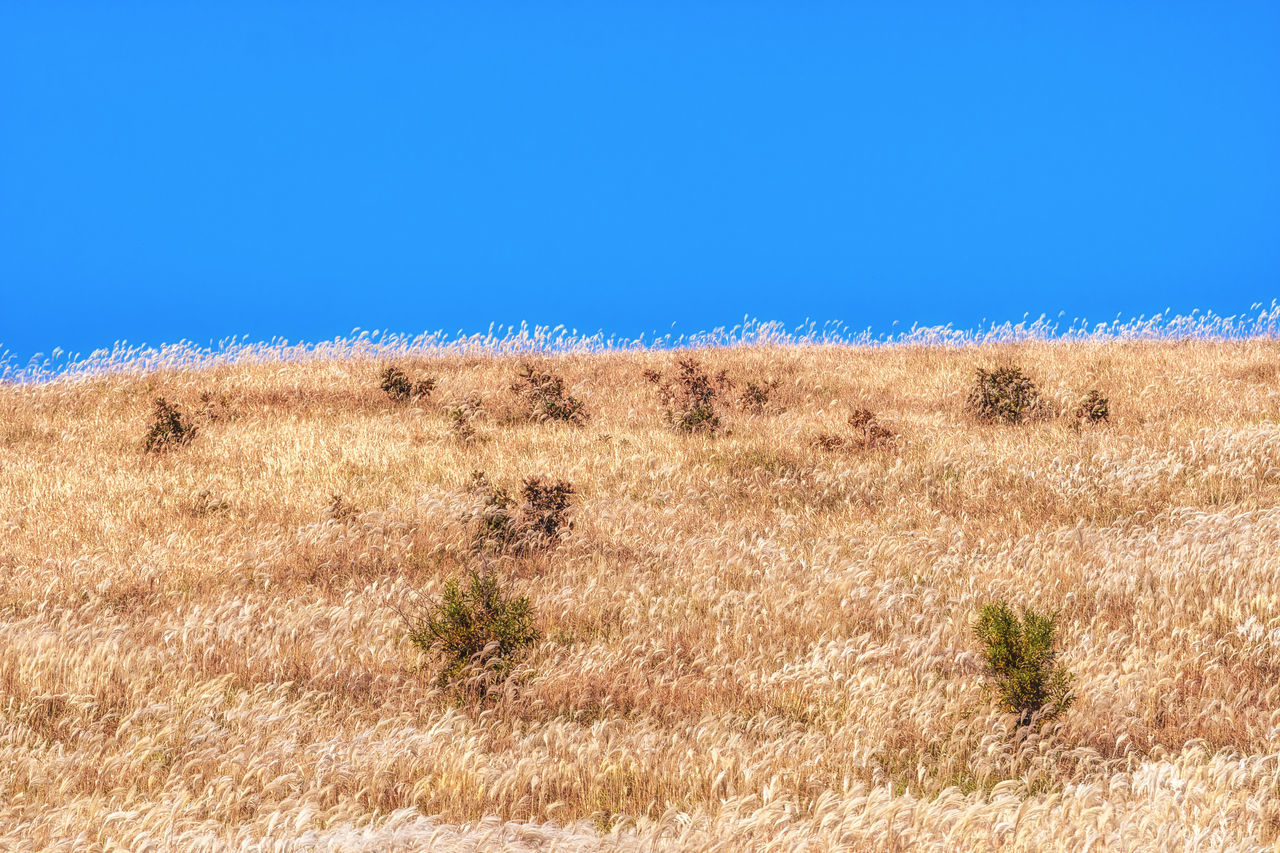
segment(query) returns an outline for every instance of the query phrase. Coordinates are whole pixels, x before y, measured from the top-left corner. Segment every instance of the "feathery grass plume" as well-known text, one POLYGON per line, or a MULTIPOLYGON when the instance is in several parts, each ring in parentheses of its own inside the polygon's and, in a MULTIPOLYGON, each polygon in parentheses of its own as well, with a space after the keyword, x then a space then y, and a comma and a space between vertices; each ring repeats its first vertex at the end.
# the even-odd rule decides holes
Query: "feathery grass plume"
POLYGON ((978 420, 991 423, 1019 424, 1044 413, 1045 408, 1034 382, 1017 366, 1005 365, 990 371, 978 367, 975 380, 967 399, 967 407, 978 420))
POLYGON ((523 362, 519 368, 516 381, 512 383, 511 390, 517 394, 525 404, 527 416, 533 421, 563 421, 578 424, 585 422, 588 416, 582 401, 566 393, 562 376, 539 369, 530 362, 523 362))
POLYGON ((166 451, 189 443, 198 432, 198 428, 174 406, 162 397, 157 397, 153 403, 152 420, 144 439, 144 451, 154 453, 166 451))
POLYGON ((1101 394, 1097 389, 1092 389, 1084 397, 1076 407, 1075 414, 1078 420, 1094 423, 1109 422, 1109 399, 1101 394))
POLYGON ((1018 715, 1019 725, 1026 726, 1036 717, 1042 720, 1052 719, 1070 706, 1073 700, 1070 687, 1073 676, 1057 663, 1056 635, 1057 617, 1056 613, 1039 614, 1030 609, 1025 609, 1021 620, 1006 602, 1000 600, 983 604, 973 632, 981 644, 987 675, 993 680, 1000 697, 999 703, 1002 710, 1018 715))
POLYGON ((439 655, 444 661, 436 683, 442 687, 453 687, 476 698, 483 698, 509 677, 515 663, 540 636, 533 624, 534 610, 528 597, 517 595, 500 581, 497 573, 486 565, 479 570, 470 567, 463 577, 448 579, 438 600, 404 610, 400 614, 408 626, 410 641, 422 650, 439 655))

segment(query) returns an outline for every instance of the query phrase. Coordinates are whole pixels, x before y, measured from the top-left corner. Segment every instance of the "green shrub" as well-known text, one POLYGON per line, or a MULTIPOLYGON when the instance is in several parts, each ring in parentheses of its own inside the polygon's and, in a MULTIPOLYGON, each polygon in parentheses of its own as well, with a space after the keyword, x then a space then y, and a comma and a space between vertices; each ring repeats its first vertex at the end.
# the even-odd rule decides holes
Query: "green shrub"
POLYGON ((1109 399, 1097 390, 1092 388, 1085 396, 1077 406, 1075 412, 1077 419, 1093 423, 1109 422, 1109 399))
POLYGON ((1016 366, 1002 366, 990 371, 978 367, 973 388, 967 397, 967 407, 980 421, 1018 424, 1044 413, 1044 406, 1034 382, 1016 366))
POLYGON ((154 401, 151 425, 148 429, 144 442, 145 452, 162 452, 189 443, 197 434, 197 427, 175 407, 161 397, 154 401))
POLYGON ((401 613, 408 624, 410 641, 422 650, 441 655, 444 665, 436 680, 440 687, 459 687, 470 694, 482 697, 508 678, 516 662, 539 637, 533 625, 534 611, 528 598, 515 595, 500 583, 496 574, 486 569, 479 571, 470 569, 464 577, 447 580, 440 599, 409 613, 401 613))
POLYGON ((1019 715, 1019 725, 1027 725, 1038 715, 1041 720, 1051 719, 1069 707, 1073 700, 1070 687, 1073 676, 1057 663, 1056 637, 1057 617, 1052 613, 1043 616, 1027 608, 1020 619, 1004 600, 983 604, 973 630, 981 645, 987 676, 992 679, 999 694, 1001 710, 1019 715))
POLYGON ((686 356, 678 361, 678 374, 673 381, 664 381, 662 375, 655 371, 645 371, 645 379, 659 385, 659 393, 668 423, 679 432, 714 434, 720 429, 720 419, 716 406, 718 387, 729 387, 728 377, 722 371, 715 382, 706 374, 697 360, 686 356))
POLYGON ((510 388, 526 403, 528 417, 537 421, 548 421, 552 420, 581 423, 588 418, 582 401, 566 393, 563 378, 555 374, 540 370, 526 361, 519 369, 517 379, 510 388))
POLYGON ((435 379, 430 377, 415 382, 402 370, 393 365, 386 367, 381 376, 381 388, 385 394, 395 402, 406 402, 412 399, 428 397, 437 385, 435 379))

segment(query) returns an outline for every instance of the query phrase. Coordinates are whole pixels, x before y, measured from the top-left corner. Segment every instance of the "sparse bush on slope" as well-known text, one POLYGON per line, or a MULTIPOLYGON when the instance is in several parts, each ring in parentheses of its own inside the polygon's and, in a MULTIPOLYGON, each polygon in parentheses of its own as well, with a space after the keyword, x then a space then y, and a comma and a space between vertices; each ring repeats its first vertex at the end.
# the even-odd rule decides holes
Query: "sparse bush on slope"
POLYGON ((1039 614, 1028 608, 1020 619, 1004 600, 983 604, 973 631, 980 643, 988 677, 992 679, 1000 697, 999 703, 1002 710, 1017 714, 1020 725, 1027 725, 1038 715, 1041 720, 1051 719, 1069 707, 1073 700, 1070 688, 1072 677, 1057 661, 1056 636, 1057 614, 1039 614))
POLYGON ((440 687, 454 687, 475 698, 482 698, 507 679, 518 660, 539 637, 533 623, 534 611, 528 597, 516 595, 500 581, 496 572, 486 567, 479 570, 469 569, 463 577, 448 580, 439 599, 400 614, 408 625, 410 641, 422 650, 440 655, 444 664, 436 680, 440 687))
POLYGON ((668 423, 679 432, 713 434, 719 431, 721 423, 717 408, 718 386, 727 387, 731 384, 723 370, 714 382, 695 358, 685 357, 677 362, 678 372, 674 380, 665 380, 661 373, 654 371, 646 371, 645 378, 658 386, 660 398, 668 423))
POLYGON ((977 369, 974 384, 967 398, 967 408, 978 420, 991 423, 1020 424, 1029 419, 1041 416, 1045 411, 1045 407, 1034 382, 1016 366, 1001 366, 993 370, 977 369))
POLYGON ((745 412, 752 414, 763 414, 768 410, 771 399, 779 384, 778 380, 769 380, 760 382, 752 381, 747 382, 739 399, 739 406, 745 412))
POLYGON ((568 517, 574 491, 573 485, 566 481, 535 476, 524 479, 518 505, 507 489, 494 485, 482 471, 472 472, 471 489, 480 498, 480 508, 468 517, 474 526, 473 546, 478 550, 492 552, 527 553, 552 547, 558 543, 563 533, 572 528, 572 521, 568 517))
POLYGON ((478 396, 472 395, 463 400, 451 406, 446 409, 451 434, 458 440, 464 443, 470 443, 478 438, 475 422, 482 409, 482 404, 478 396))
POLYGON ((525 406, 527 416, 534 421, 561 421, 579 424, 587 420, 587 413, 581 400, 566 393, 563 378, 558 375, 539 369, 527 361, 519 368, 517 379, 511 386, 511 390, 520 397, 525 406))
POLYGON ((343 494, 335 493, 331 497, 325 513, 326 517, 335 521, 348 521, 359 514, 359 508, 343 494))
POLYGON ((1109 421, 1109 399, 1097 390, 1092 388, 1084 397, 1076 407, 1075 412, 1077 419, 1093 423, 1100 423, 1109 421))
POLYGON ((431 377, 414 381, 402 370, 394 365, 390 365, 385 368, 381 375, 381 390, 391 399, 396 402, 407 402, 413 399, 429 397, 436 386, 436 380, 431 377))
POLYGON ((527 549, 546 548, 558 543, 563 532, 572 527, 572 521, 567 517, 575 489, 569 482, 535 476, 525 479, 522 488, 522 504, 518 521, 523 545, 527 549))
POLYGON ((161 396, 154 401, 151 423, 144 439, 144 451, 154 453, 166 451, 188 443, 197 435, 198 429, 184 414, 161 396))
POLYGON ((819 433, 813 443, 823 450, 857 449, 862 450, 888 448, 897 442, 897 435, 894 431, 882 425, 874 412, 868 409, 860 408, 851 413, 846 422, 850 430, 849 435, 842 435, 825 432, 819 433))

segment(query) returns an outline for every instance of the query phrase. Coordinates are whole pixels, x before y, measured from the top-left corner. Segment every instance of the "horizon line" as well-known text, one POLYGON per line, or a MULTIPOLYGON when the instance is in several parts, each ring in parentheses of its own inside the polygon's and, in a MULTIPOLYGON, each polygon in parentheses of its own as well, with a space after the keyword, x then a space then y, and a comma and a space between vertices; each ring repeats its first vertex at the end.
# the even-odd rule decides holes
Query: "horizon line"
POLYGON ((0 349, 0 384, 29 384, 121 373, 143 374, 168 369, 196 370, 224 364, 487 354, 497 356, 528 354, 556 355, 719 348, 741 346, 840 346, 872 348, 910 346, 958 348, 1037 341, 1205 340, 1231 341, 1280 337, 1280 305, 1274 298, 1269 306, 1255 301, 1247 312, 1228 315, 1194 309, 1187 314, 1158 313, 1092 324, 1085 318, 1074 318, 1064 325, 1065 310, 1051 320, 1046 313, 1031 321, 1027 312, 1021 321, 982 321, 971 329, 955 329, 952 323, 924 326, 914 322, 907 330, 877 332, 870 326, 855 332, 841 321, 806 321, 789 330, 784 322, 745 317, 740 324, 688 333, 627 337, 599 330, 590 334, 562 325, 490 324, 486 332, 423 331, 417 334, 355 328, 347 335, 324 340, 291 342, 282 337, 250 342, 247 336, 230 336, 204 346, 185 339, 170 343, 129 345, 126 339, 83 355, 56 348, 49 355, 34 353, 23 368, 15 366, 15 353, 0 349))

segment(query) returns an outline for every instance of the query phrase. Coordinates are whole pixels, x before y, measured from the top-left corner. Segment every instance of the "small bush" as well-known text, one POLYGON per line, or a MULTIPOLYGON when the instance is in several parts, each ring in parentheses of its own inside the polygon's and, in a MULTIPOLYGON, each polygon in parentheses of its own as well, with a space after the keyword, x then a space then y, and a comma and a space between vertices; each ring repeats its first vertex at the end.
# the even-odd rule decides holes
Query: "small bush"
POLYGON ((524 480, 522 491, 523 503, 520 512, 520 526, 525 548, 549 547, 559 542, 562 532, 572 528, 572 521, 567 518, 574 491, 573 485, 563 480, 553 481, 536 476, 524 480))
POLYGON ((491 483, 483 471, 472 471, 470 489, 480 498, 480 509, 468 517, 476 526, 473 543, 476 550, 504 551, 516 537, 513 510, 514 502, 508 491, 491 483))
POLYGON ((475 524, 473 544, 480 551, 526 553, 549 548, 558 543, 563 533, 572 528, 572 521, 568 518, 574 492, 573 486, 565 480, 554 481, 537 476, 524 479, 518 504, 508 491, 491 483, 482 471, 472 472, 470 489, 480 498, 480 508, 470 513, 467 519, 475 524))
POLYGON ((776 379, 763 382, 748 381, 739 399, 739 406, 743 411, 753 414, 763 414, 769 405, 772 394, 777 388, 779 384, 776 379))
POLYGON ((566 393, 562 377, 539 369, 528 363, 523 363, 519 369, 517 379, 510 388, 526 403, 528 417, 537 421, 562 421, 582 424, 588 417, 582 401, 566 393))
POLYGON ((859 448, 868 449, 886 447, 896 442, 898 436, 892 430, 880 424, 875 414, 868 409, 863 408, 853 411, 847 421, 853 433, 853 441, 859 448))
POLYGON ((199 404, 194 413, 197 418, 202 418, 210 423, 235 419, 236 414, 226 393, 215 393, 204 391, 199 394, 199 404))
POLYGON ((1101 394, 1097 389, 1091 389, 1076 407, 1075 414, 1079 420, 1094 423, 1109 422, 1109 399, 1101 394))
POLYGON ((645 379, 659 385, 659 392, 668 423, 679 432, 714 434, 720 429, 720 419, 716 405, 718 391, 717 386, 724 387, 729 384, 727 377, 722 371, 715 382, 705 373, 697 359, 687 357, 678 360, 678 374, 673 381, 664 381, 662 375, 653 371, 646 371, 645 379))
POLYGON ((1034 382, 1016 366, 1003 366, 990 371, 981 368, 977 369, 974 385, 967 398, 967 407, 981 421, 992 423, 1020 424, 1026 420, 1043 414, 1044 406, 1034 382))
POLYGON ((407 402, 412 399, 429 397, 436 386, 435 379, 429 377, 415 382, 403 371, 395 366, 388 366, 381 375, 381 388, 386 395, 395 402, 407 402))
POLYGON ((145 438, 144 446, 145 452, 162 452, 189 443, 197 434, 197 427, 175 407, 162 398, 156 398, 153 406, 152 421, 145 438))
POLYGON ((1000 696, 1000 709, 1019 715, 1019 725, 1028 725, 1038 713, 1041 720, 1051 719, 1069 707, 1073 700, 1070 690, 1072 675, 1056 662, 1056 614, 1041 615, 1026 609, 1021 620, 1003 600, 983 604, 973 631, 981 644, 987 674, 994 682, 1000 696))
POLYGON ((465 692, 482 698, 508 678, 516 662, 539 637, 533 625, 534 611, 528 597, 515 595, 500 583, 495 572, 471 569, 464 577, 447 580, 441 598, 411 612, 400 612, 408 625, 410 641, 422 650, 440 655, 445 662, 436 682, 441 687, 461 687, 465 692))

